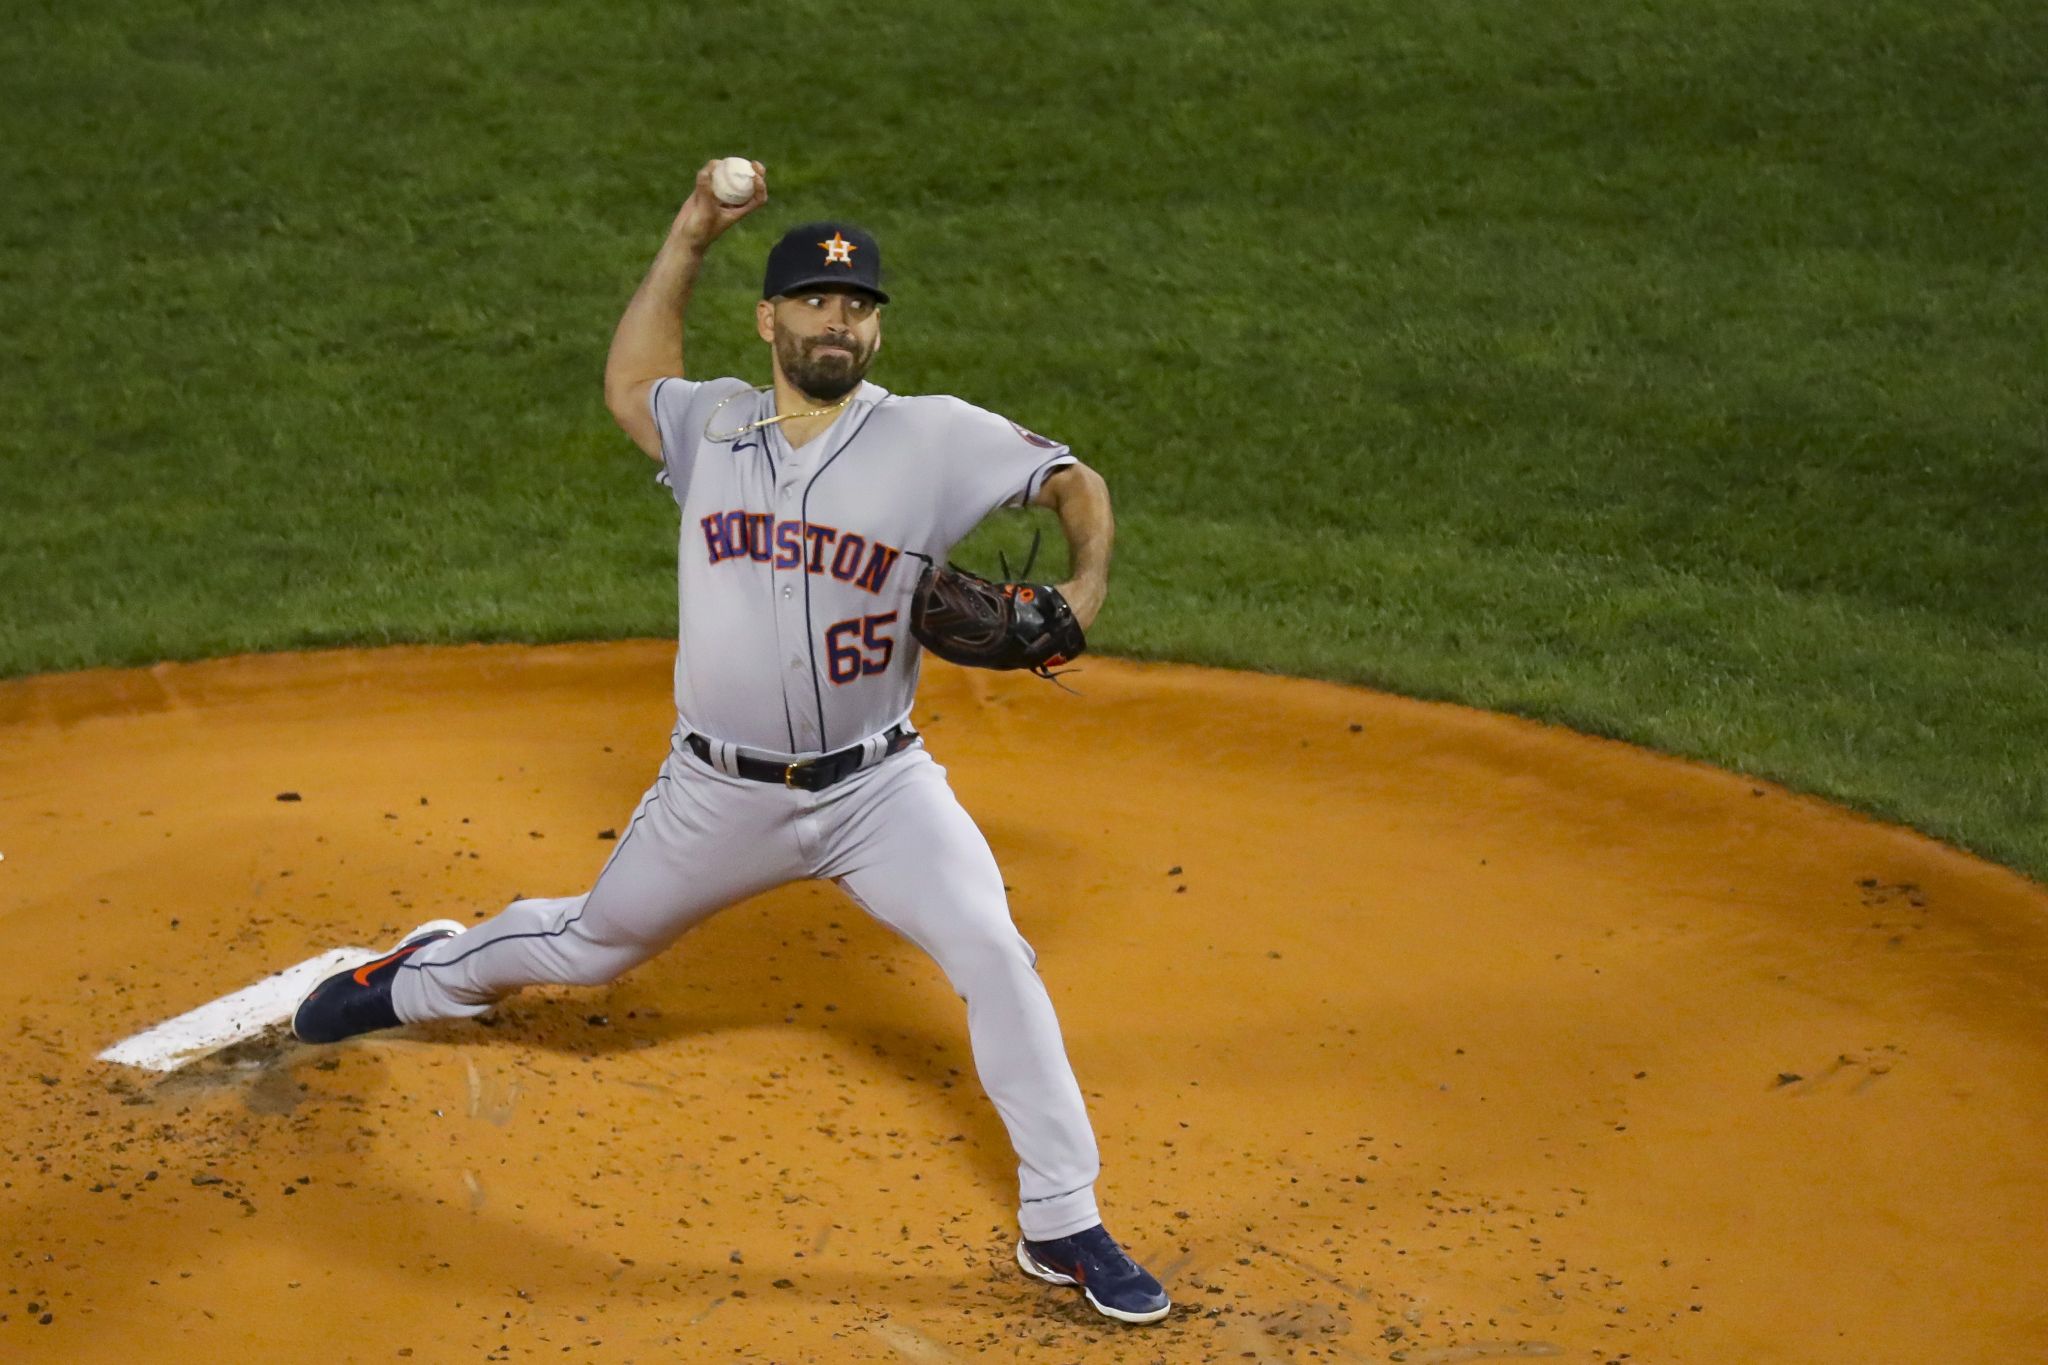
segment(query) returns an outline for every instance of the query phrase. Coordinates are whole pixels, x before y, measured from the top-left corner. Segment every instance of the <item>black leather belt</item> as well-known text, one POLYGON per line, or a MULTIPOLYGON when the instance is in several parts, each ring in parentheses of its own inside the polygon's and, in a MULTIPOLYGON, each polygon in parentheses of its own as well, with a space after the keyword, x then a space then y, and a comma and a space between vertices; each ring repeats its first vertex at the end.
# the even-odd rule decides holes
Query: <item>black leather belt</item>
MULTIPOLYGON (((734 754, 737 775, 744 779, 814 792, 838 783, 864 767, 863 758, 866 748, 865 743, 810 760, 786 764, 734 754)), ((876 761, 908 747, 919 738, 915 731, 899 724, 885 733, 886 742, 876 761)), ((701 735, 689 733, 683 739, 694 754, 708 765, 715 767, 709 742, 701 735)))

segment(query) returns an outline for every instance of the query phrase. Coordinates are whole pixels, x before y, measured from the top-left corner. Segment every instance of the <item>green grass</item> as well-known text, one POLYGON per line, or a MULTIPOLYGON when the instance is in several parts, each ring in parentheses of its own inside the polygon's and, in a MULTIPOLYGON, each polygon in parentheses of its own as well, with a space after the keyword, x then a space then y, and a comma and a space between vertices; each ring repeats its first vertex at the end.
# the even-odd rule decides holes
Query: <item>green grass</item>
MULTIPOLYGON (((2031 3, 1594 0, 1564 5, 1064 1, 970 17, 960 5, 263 4, 145 1, 28 7, 0 59, 0 674, 322 644, 663 634, 673 628, 673 509, 603 413, 597 382, 610 329, 698 161, 736 151, 769 164, 775 202, 714 255, 692 316, 692 371, 765 374, 746 311, 775 224, 845 211, 882 235, 897 291, 878 380, 898 390, 957 392, 1069 441, 1112 480, 1123 523, 1116 596, 1096 635, 1103 650, 1318 674, 1535 715, 1786 780, 2048 876, 2048 283, 2040 227, 2048 211, 2048 12, 2031 3)), ((985 562, 1007 525, 965 549, 985 562)))

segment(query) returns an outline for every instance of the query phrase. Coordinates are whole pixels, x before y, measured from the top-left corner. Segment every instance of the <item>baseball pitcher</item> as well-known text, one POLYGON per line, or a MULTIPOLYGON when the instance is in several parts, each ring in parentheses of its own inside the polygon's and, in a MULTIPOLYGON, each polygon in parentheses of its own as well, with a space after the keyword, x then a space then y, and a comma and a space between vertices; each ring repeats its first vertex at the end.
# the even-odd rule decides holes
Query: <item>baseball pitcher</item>
POLYGON ((1157 1322, 1171 1309, 1165 1291, 1103 1229, 1095 1199, 1097 1145, 1032 948, 1014 928, 993 854, 909 721, 923 650, 967 664, 1046 671, 1079 653, 1105 598, 1114 526, 1105 482, 1060 445, 956 397, 895 395, 865 379, 882 345, 885 292, 878 242, 851 222, 828 221, 792 227, 769 251, 754 324, 769 353, 772 385, 760 391, 738 378, 693 378, 685 367, 684 316, 705 252, 768 197, 759 162, 744 201, 731 204, 733 171, 708 162, 616 329, 604 373, 607 404, 618 424, 654 462, 680 513, 676 725, 667 757, 590 891, 563 899, 523 899, 473 928, 442 920, 416 931, 386 956, 327 979, 298 1006, 292 1028, 304 1041, 326 1043, 404 1023, 478 1015, 525 985, 608 983, 728 905, 794 879, 830 879, 864 910, 930 954, 965 1001, 975 1066, 1019 1157, 1019 1266, 1048 1283, 1079 1286, 1096 1311, 1127 1323, 1157 1322), (1063 583, 991 583, 947 568, 950 549, 997 507, 1052 508, 1070 548, 1071 577, 1063 583))

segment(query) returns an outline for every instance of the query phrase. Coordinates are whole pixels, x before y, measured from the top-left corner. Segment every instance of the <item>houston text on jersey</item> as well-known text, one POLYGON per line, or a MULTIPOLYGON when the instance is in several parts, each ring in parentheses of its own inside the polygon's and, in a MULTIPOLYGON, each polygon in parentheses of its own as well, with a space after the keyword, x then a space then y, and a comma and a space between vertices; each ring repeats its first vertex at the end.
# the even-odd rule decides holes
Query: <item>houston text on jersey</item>
POLYGON ((881 591, 902 551, 856 533, 817 524, 777 519, 771 514, 735 510, 708 515, 700 519, 711 564, 741 559, 770 564, 777 570, 801 569, 810 574, 826 573, 876 594, 881 591))

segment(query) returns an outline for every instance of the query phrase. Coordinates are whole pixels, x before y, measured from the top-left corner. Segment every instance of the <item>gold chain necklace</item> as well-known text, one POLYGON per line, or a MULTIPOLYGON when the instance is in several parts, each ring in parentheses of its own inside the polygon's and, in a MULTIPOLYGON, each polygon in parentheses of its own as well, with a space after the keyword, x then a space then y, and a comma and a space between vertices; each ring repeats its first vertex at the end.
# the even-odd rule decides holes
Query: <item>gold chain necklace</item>
POLYGON ((721 401, 707 418, 704 431, 705 439, 713 443, 725 443, 756 430, 760 430, 786 421, 807 419, 837 412, 853 399, 859 391, 857 387, 832 404, 805 412, 781 414, 751 421, 730 432, 716 433, 711 428, 725 405, 741 397, 753 397, 767 390, 757 390, 752 394, 736 395, 721 401))

